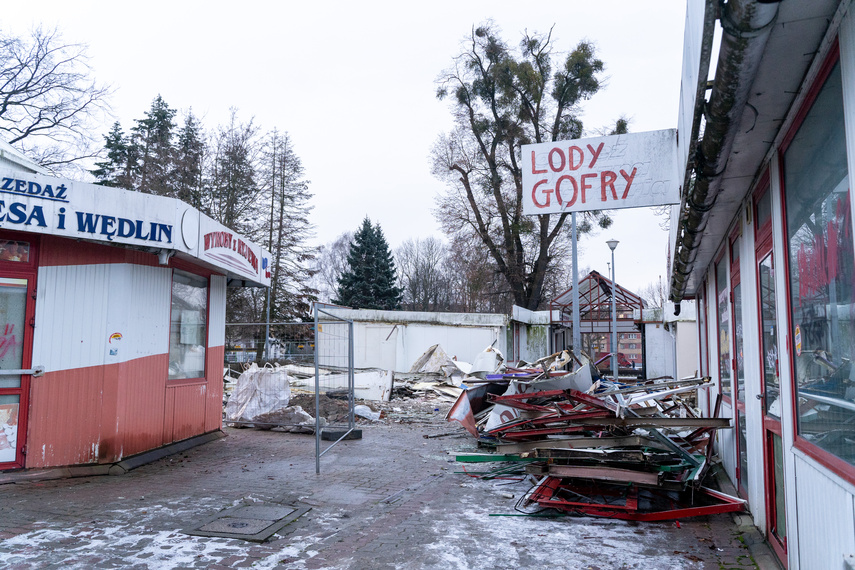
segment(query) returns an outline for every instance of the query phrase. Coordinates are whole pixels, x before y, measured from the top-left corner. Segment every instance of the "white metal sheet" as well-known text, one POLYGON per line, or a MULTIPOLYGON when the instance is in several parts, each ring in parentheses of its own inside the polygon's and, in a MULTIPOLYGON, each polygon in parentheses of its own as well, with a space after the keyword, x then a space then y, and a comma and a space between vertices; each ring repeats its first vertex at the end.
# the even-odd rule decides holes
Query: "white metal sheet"
POLYGON ((38 274, 38 280, 33 348, 33 362, 44 367, 49 372, 100 365, 104 365, 103 340, 107 338, 107 319, 109 294, 108 265, 92 265, 88 266, 58 266, 40 267, 38 274))
POLYGON ((171 272, 168 268, 138 266, 127 264, 52 266, 40 268, 36 305, 36 322, 33 347, 33 362, 43 366, 49 372, 117 363, 143 357, 167 353, 168 347, 171 272))
POLYGON ((526 145, 522 146, 523 182, 523 212, 527 215, 653 206, 680 203, 679 190, 682 179, 678 166, 676 128, 646 132, 526 145))
POLYGON ((164 267, 155 267, 126 264, 108 265, 109 295, 107 321, 107 338, 101 339, 105 357, 105 362, 109 364, 124 362, 139 358, 167 353, 169 348, 169 329, 171 302, 171 270, 164 267))
POLYGON ((798 515, 797 536, 793 536, 795 524, 788 524, 788 543, 797 542, 799 546, 797 568, 841 568, 844 555, 855 553, 855 512, 853 512, 853 493, 836 484, 807 461, 797 455, 796 460, 796 497, 787 497, 788 501, 794 499, 798 515))
POLYGON ((227 282, 225 277, 221 276, 213 276, 210 278, 209 303, 208 312, 209 316, 208 327, 208 348, 221 346, 225 346, 226 296, 226 288, 227 282))

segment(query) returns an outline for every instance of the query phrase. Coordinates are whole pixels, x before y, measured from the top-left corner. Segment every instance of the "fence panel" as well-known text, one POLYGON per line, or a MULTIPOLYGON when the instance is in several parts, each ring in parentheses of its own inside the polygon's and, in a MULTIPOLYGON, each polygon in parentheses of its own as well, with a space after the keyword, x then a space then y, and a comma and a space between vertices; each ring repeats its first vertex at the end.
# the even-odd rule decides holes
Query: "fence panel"
MULTIPOLYGON (((236 387, 236 378, 254 363, 260 368, 272 367, 286 370, 292 400, 302 402, 305 411, 314 415, 314 430, 316 442, 316 471, 320 473, 320 457, 338 442, 351 435, 355 427, 354 414, 353 323, 316 308, 313 322, 259 323, 227 323, 225 354, 225 391, 228 398, 236 387), (334 398, 347 402, 346 415, 336 414, 329 416, 327 424, 321 426, 321 396, 334 398), (325 433, 341 436, 326 449, 321 450, 320 443, 325 433)), ((281 420, 265 422, 226 419, 225 423, 269 428, 278 427, 307 427, 303 424, 287 423, 281 420)))

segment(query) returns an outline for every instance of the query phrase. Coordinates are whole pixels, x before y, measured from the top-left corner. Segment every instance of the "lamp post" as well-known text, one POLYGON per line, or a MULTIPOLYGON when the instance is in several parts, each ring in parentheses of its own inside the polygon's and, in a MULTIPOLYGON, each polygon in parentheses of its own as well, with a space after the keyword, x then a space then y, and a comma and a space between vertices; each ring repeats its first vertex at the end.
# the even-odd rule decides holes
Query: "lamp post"
POLYGON ((611 292, 612 335, 611 342, 611 361, 614 380, 618 380, 617 334, 616 290, 614 251, 617 246, 619 241, 612 238, 606 242, 611 251, 611 279, 612 283, 611 292))

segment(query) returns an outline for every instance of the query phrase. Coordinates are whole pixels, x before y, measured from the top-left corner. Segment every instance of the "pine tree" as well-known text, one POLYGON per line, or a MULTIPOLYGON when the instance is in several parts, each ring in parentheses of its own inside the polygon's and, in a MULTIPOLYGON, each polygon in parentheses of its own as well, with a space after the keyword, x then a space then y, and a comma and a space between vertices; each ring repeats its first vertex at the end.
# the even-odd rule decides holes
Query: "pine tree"
POLYGON ((177 198, 201 210, 203 199, 202 188, 203 160, 206 148, 204 134, 198 120, 190 109, 185 117, 184 124, 178 134, 178 142, 175 152, 173 176, 175 189, 177 198))
POLYGON ((97 169, 90 171, 92 175, 97 178, 98 184, 106 186, 129 188, 129 181, 125 175, 128 169, 129 145, 120 123, 116 121, 108 134, 104 136, 107 161, 96 163, 97 169))
POLYGON ((145 113, 145 118, 136 120, 136 126, 132 128, 135 140, 141 150, 138 187, 140 191, 161 195, 173 196, 174 190, 170 178, 174 156, 172 140, 176 110, 170 108, 159 94, 153 101, 150 110, 145 113))
POLYGON ((348 267, 338 279, 338 299, 333 303, 357 308, 395 310, 400 308, 402 289, 396 285, 396 275, 394 262, 387 242, 379 225, 373 226, 370 220, 366 217, 354 237, 348 256, 348 267))

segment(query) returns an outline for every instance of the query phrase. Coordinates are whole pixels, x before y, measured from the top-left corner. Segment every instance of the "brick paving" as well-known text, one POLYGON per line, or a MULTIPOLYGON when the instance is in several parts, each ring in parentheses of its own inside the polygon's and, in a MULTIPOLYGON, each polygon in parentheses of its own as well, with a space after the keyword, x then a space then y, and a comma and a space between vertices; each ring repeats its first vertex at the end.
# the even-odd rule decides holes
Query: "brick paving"
POLYGON ((528 485, 513 481, 486 481, 467 477, 447 452, 473 446, 471 438, 463 435, 426 439, 423 435, 439 435, 456 429, 442 421, 443 413, 431 407, 415 416, 385 423, 363 424, 363 440, 342 442, 321 459, 321 475, 315 475, 314 438, 310 435, 226 428, 228 436, 120 475, 0 485, 0 567, 17 569, 54 568, 142 568, 449 569, 529 568, 608 569, 728 569, 756 567, 742 537, 746 527, 738 527, 730 514, 663 523, 639 523, 580 517, 544 518, 520 516, 513 507, 528 485), (226 509, 245 504, 307 505, 312 509, 262 545, 237 539, 190 536, 182 532, 226 509))

